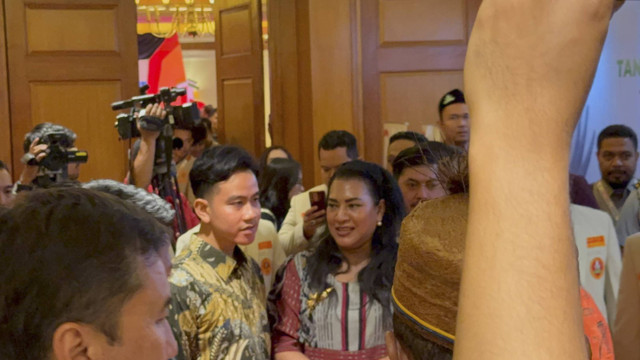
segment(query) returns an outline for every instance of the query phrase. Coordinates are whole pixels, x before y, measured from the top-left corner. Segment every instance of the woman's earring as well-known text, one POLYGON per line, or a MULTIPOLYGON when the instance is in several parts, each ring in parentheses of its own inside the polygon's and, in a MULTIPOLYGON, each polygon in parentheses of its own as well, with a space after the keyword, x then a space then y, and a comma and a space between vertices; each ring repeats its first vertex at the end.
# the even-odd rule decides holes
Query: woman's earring
POLYGON ((382 221, 378 221, 377 224, 377 226, 382 226, 382 221))

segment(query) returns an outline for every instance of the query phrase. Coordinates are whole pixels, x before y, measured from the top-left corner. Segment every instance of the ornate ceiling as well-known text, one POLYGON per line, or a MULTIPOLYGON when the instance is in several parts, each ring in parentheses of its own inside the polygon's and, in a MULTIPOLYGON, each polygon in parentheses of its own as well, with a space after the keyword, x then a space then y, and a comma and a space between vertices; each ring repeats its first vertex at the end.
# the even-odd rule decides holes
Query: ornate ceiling
POLYGON ((177 6, 194 5, 198 6, 203 5, 209 5, 213 4, 216 0, 134 0, 138 6, 147 6, 170 5, 177 6))
POLYGON ((213 8, 214 0, 134 0, 137 5, 138 19, 137 31, 139 34, 146 33, 151 33, 156 36, 161 37, 170 37, 177 33, 182 36, 213 36, 215 33, 215 28, 213 8))

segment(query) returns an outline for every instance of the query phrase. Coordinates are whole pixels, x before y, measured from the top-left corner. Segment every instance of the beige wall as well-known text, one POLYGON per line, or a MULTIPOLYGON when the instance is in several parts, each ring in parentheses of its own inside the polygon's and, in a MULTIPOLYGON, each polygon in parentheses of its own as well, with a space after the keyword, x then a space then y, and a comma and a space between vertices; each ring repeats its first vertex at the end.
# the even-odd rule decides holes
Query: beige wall
MULTIPOLYGON (((198 88, 199 96, 198 100, 217 107, 216 63, 215 50, 183 50, 183 60, 187 79, 195 81, 198 88)), ((265 72, 264 81, 265 107, 265 129, 268 129, 268 124, 270 109, 270 94, 269 75, 268 50, 263 50, 263 60, 265 72)), ((267 147, 271 145, 271 140, 267 131, 265 139, 267 147)))
POLYGON ((216 108, 217 106, 216 64, 215 51, 209 50, 183 50, 183 60, 187 79, 195 81, 198 88, 199 96, 199 100, 207 104, 211 104, 216 108))

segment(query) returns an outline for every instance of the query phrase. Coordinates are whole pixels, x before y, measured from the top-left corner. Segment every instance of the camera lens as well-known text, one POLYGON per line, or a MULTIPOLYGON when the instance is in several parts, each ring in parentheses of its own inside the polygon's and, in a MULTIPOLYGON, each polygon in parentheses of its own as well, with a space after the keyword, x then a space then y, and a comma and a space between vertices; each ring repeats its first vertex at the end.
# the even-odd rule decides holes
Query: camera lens
POLYGON ((174 149, 181 149, 183 146, 184 145, 183 140, 177 137, 174 137, 172 141, 173 150, 174 149))

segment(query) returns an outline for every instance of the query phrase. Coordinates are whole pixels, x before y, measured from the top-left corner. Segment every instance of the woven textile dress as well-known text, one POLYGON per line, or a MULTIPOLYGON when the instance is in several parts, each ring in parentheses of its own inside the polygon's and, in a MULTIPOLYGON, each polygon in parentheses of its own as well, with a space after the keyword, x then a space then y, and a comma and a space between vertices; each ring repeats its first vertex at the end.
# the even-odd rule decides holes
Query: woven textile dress
POLYGON ((329 287, 320 292, 310 291, 306 263, 311 252, 303 252, 298 254, 289 261, 271 299, 275 308, 277 318, 272 336, 274 354, 289 351, 301 352, 313 360, 363 360, 378 359, 386 357, 385 332, 392 329, 390 308, 387 312, 388 319, 384 318, 383 306, 361 290, 357 280, 347 283, 338 282, 331 274, 327 280, 329 287))

